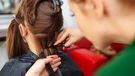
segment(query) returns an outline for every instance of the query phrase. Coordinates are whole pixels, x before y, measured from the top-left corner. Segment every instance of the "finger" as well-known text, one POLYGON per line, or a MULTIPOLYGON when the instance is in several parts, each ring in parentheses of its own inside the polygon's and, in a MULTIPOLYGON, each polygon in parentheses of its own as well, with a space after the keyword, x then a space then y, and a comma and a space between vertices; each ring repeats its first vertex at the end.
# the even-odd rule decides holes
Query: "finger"
POLYGON ((60 64, 61 66, 61 62, 59 62, 50 66, 53 68, 57 68, 60 64))
POLYGON ((52 58, 43 58, 45 59, 40 59, 36 61, 36 63, 40 63, 40 62, 45 64, 49 63, 54 59, 52 58))
POLYGON ((61 38, 65 31, 63 31, 58 35, 57 40, 60 38, 61 38))
POLYGON ((62 35, 62 37, 57 40, 54 44, 55 45, 57 45, 65 40, 69 35, 69 34, 70 33, 66 32, 62 35))
POLYGON ((70 47, 73 43, 73 40, 71 39, 69 39, 65 44, 64 46, 66 47, 70 47))
POLYGON ((52 65, 57 63, 61 61, 61 58, 58 58, 51 61, 53 62, 49 63, 52 65))
POLYGON ((59 55, 49 55, 51 56, 47 56, 47 58, 54 58, 54 59, 59 57, 57 56, 59 55))
POLYGON ((56 72, 58 69, 58 67, 52 69, 54 70, 52 71, 56 72))

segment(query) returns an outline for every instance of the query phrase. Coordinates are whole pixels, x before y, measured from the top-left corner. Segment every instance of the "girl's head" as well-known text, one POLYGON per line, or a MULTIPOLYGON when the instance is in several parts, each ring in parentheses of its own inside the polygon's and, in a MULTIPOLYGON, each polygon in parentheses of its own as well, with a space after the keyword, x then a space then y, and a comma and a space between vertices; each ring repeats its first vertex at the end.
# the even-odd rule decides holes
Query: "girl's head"
POLYGON ((74 13, 76 17, 77 22, 79 26, 79 27, 85 36, 94 44, 97 49, 103 49, 111 43, 114 42, 124 43, 127 44, 131 42, 135 36, 135 20, 135 0, 69 0, 70 7, 71 9, 74 13))
POLYGON ((33 45, 35 41, 38 41, 44 47, 48 49, 52 49, 56 48, 53 44, 57 36, 57 35, 60 31, 62 27, 63 23, 63 21, 61 9, 61 2, 60 4, 59 0, 55 0, 58 1, 59 2, 55 3, 54 0, 21 0, 21 1, 19 5, 17 11, 16 9, 15 19, 13 20, 12 21, 8 29, 7 36, 7 42, 8 52, 9 58, 13 58, 23 54, 27 52, 29 48, 29 45, 26 44, 33 43, 33 45))

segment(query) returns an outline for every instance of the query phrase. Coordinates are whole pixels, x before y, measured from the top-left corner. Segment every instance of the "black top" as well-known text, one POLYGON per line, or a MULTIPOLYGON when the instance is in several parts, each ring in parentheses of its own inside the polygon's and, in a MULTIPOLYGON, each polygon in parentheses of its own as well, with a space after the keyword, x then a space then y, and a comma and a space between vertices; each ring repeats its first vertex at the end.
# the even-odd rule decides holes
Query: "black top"
MULTIPOLYGON (((30 52, 28 52, 28 53, 18 57, 14 59, 10 59, 5 65, 0 72, 0 76, 25 76, 25 75, 28 70, 34 63, 38 58, 34 53, 30 52)), ((62 74, 62 76, 83 76, 82 72, 79 70, 73 62, 68 56, 68 55, 63 52, 60 51, 58 54, 60 58, 61 56, 61 61, 62 63, 59 67, 60 70, 62 74)))

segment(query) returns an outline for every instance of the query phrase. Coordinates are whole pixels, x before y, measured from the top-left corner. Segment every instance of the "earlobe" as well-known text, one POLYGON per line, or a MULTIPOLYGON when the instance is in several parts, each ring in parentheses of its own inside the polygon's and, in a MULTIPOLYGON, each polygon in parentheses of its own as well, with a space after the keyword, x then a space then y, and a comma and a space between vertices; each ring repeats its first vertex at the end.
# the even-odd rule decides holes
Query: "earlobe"
POLYGON ((27 36, 27 34, 28 32, 26 27, 21 24, 19 24, 19 27, 20 33, 23 37, 27 36))

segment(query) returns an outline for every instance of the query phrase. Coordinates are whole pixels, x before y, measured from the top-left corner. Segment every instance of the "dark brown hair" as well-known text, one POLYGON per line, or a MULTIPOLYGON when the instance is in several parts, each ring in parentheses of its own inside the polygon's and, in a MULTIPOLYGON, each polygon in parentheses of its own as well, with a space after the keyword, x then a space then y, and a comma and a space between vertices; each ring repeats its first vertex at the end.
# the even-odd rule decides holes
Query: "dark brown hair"
POLYGON ((15 19, 12 20, 10 25, 8 29, 7 36, 7 44, 8 54, 9 58, 14 58, 21 55, 26 53, 28 51, 28 47, 24 41, 20 33, 19 28, 18 29, 19 24, 23 24, 23 25, 28 27, 31 32, 36 36, 34 37, 40 38, 38 39, 42 40, 42 44, 45 48, 49 54, 53 54, 56 50, 57 52, 57 47, 52 45, 54 44, 54 40, 55 41, 57 36, 63 25, 63 21, 62 12, 60 6, 62 5, 57 5, 55 6, 52 0, 21 0, 20 4, 19 5, 17 11, 16 9, 15 19))

